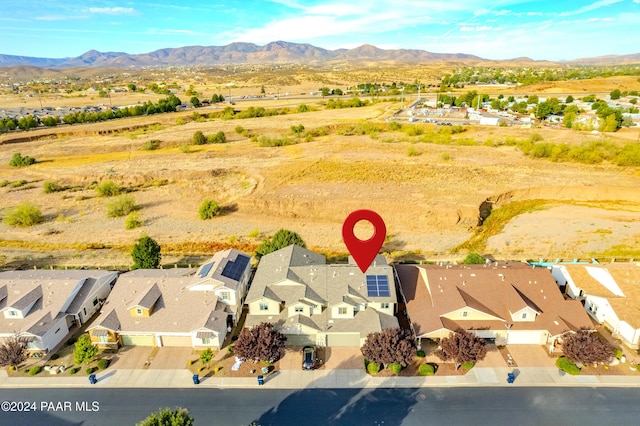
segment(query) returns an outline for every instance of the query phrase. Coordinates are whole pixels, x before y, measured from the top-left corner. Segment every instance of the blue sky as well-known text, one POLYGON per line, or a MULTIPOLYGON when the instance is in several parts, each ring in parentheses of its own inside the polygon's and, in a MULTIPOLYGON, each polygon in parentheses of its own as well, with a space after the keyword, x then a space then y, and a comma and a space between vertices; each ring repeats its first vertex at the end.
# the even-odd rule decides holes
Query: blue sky
POLYGON ((162 48, 195 45, 223 45, 236 41, 250 42, 260 45, 279 40, 312 44, 326 49, 351 48, 367 43, 386 49, 407 48, 446 53, 468 53, 491 59, 504 59, 526 56, 536 59, 558 60, 612 54, 640 53, 640 0, 566 0, 544 1, 509 0, 401 0, 387 1, 365 0, 273 0, 269 1, 171 0, 133 1, 10 0, 12 5, 3 4, 0 18, 1 54, 43 57, 73 57, 90 50, 144 53, 162 48))

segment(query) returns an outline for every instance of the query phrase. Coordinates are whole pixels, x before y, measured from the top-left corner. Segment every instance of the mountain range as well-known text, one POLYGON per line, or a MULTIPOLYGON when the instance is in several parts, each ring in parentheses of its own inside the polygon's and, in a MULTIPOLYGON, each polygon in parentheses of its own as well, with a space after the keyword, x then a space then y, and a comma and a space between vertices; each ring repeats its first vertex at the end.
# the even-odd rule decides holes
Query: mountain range
MULTIPOLYGON (((382 49, 367 44, 351 49, 328 50, 308 44, 293 43, 282 41, 277 41, 261 46, 251 43, 233 43, 223 46, 192 46, 160 49, 152 52, 140 54, 129 54, 122 52, 102 52, 91 50, 75 58, 41 58, 0 54, 0 67, 21 66, 33 66, 43 68, 100 67, 134 68, 161 66, 182 66, 263 63, 318 63, 332 61, 394 61, 407 63, 437 61, 483 61, 487 60, 474 55, 459 53, 436 53, 415 49, 382 49)), ((632 55, 617 56, 613 55, 575 60, 570 62, 597 63, 615 63, 640 61, 640 53, 632 55)), ((510 61, 532 62, 531 58, 517 58, 510 61)))

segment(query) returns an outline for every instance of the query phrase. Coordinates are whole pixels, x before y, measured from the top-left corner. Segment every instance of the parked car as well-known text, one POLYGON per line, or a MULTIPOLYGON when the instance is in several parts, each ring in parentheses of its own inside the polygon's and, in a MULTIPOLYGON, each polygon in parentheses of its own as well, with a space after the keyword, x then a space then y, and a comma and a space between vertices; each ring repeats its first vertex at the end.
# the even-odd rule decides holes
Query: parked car
POLYGON ((302 370, 312 370, 316 368, 315 358, 316 352, 315 347, 309 346, 305 346, 302 350, 302 370))

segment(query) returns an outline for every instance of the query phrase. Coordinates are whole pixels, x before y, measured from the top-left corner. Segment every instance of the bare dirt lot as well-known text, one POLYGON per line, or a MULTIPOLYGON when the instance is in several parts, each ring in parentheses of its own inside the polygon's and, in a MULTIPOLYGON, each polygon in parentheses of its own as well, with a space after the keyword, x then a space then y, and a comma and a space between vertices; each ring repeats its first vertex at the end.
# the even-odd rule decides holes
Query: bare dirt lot
MULTIPOLYGON (((128 249, 142 233, 152 236, 164 247, 164 265, 197 263, 210 247, 233 246, 252 251, 264 236, 284 227, 299 232, 310 247, 329 253, 345 253, 340 231, 344 218, 354 209, 369 208, 378 211, 387 223, 388 237, 382 250, 398 258, 409 252, 425 258, 459 258, 449 251, 469 238, 478 222, 479 206, 486 199, 495 200, 495 207, 515 200, 551 200, 544 210, 518 216, 487 243, 486 253, 507 257, 572 257, 608 255, 637 245, 640 235, 637 218, 640 207, 640 171, 606 164, 586 165, 527 158, 514 146, 497 143, 498 147, 481 145, 488 140, 499 142, 508 138, 528 138, 535 131, 545 140, 575 143, 596 138, 622 142, 638 137, 638 129, 605 136, 564 130, 470 127, 460 137, 478 141, 476 146, 422 143, 420 137, 403 131, 362 134, 352 130, 360 125, 381 125, 399 106, 386 101, 369 107, 331 110, 318 107, 312 112, 238 120, 207 119, 191 121, 192 112, 160 115, 81 126, 63 126, 53 131, 60 133, 29 142, 1 143, 15 136, 0 136, 0 203, 0 215, 4 216, 16 205, 26 200, 40 206, 46 222, 26 229, 0 224, 0 261, 7 267, 30 267, 34 265, 127 267, 130 263, 128 249), (107 218, 107 209, 113 198, 97 196, 96 183, 112 180, 133 196, 144 226, 126 231, 123 218, 107 218), (222 215, 211 220, 200 220, 197 209, 204 199, 214 199, 224 207, 222 215), (209 135, 222 130, 228 139, 226 144, 190 145, 197 129, 209 135), (262 147, 250 136, 293 139, 298 144, 276 147, 262 147), (14 151, 38 159, 37 164, 17 169, 8 165, 14 151), (307 129, 325 129, 308 140, 297 140, 289 128, 301 124, 307 129), (44 194, 43 182, 53 181, 64 187, 62 191, 44 194), (153 150, 142 149, 151 141, 160 146, 153 150), (243 136, 236 131, 237 125, 249 131, 243 136)), ((418 124, 426 134, 438 135, 436 125, 418 124)))

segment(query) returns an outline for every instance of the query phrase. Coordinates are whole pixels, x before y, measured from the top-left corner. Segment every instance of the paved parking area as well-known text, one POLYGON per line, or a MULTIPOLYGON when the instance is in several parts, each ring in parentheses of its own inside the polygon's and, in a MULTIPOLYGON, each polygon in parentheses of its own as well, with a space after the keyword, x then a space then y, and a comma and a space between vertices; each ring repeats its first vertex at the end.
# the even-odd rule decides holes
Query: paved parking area
POLYGON ((146 362, 152 354, 154 347, 132 346, 124 346, 119 349, 118 353, 114 355, 109 368, 112 369, 139 369, 144 368, 146 362))
POLYGON ((189 347, 161 347, 157 349, 149 367, 149 369, 177 369, 186 368, 188 360, 191 358, 195 360, 199 357, 194 352, 193 348, 189 347))

